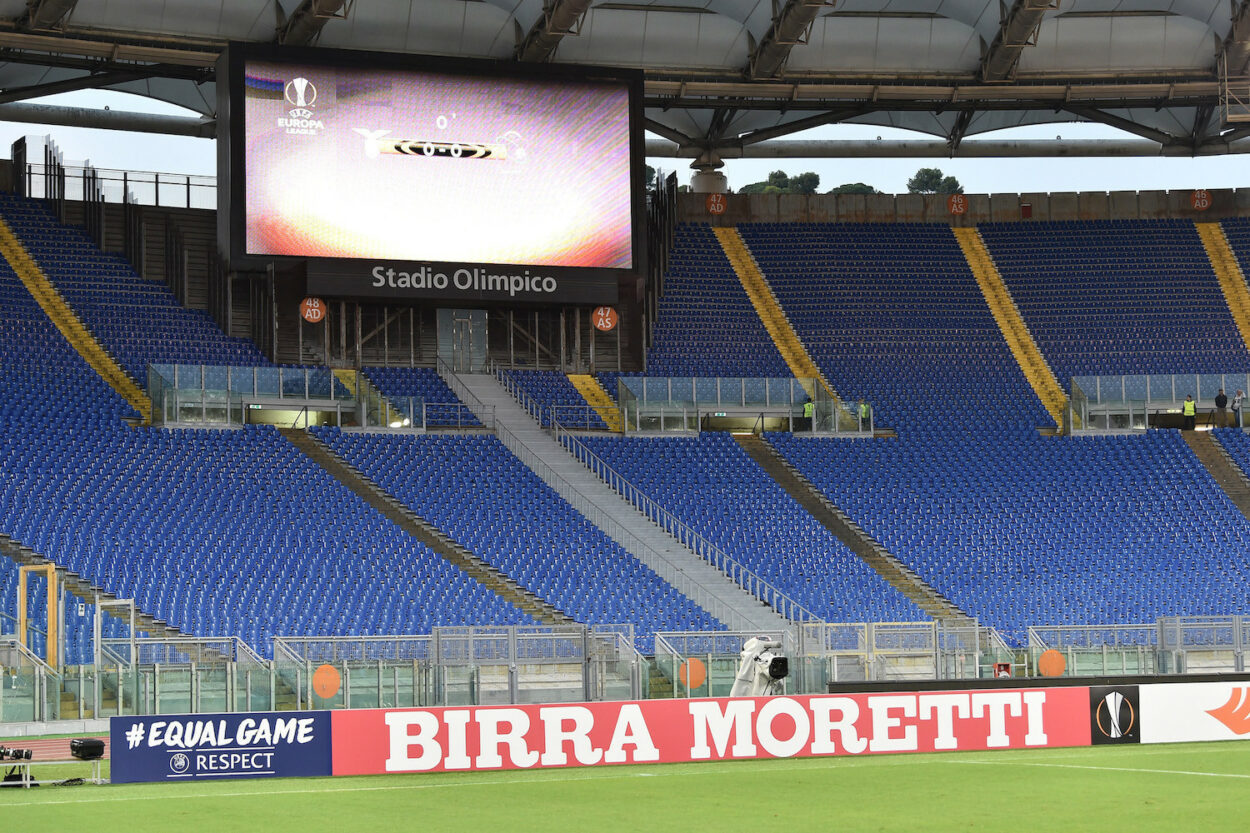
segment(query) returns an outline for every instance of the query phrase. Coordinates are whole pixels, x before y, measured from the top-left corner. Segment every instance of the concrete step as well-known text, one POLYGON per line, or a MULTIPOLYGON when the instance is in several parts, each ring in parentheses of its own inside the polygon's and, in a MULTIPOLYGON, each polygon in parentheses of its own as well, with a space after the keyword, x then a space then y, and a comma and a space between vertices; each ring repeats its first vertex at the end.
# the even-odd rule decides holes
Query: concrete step
POLYGON ((789 622, 733 582, 730 578, 657 526, 570 455, 566 449, 538 425, 517 401, 489 374, 449 374, 445 377, 459 397, 480 416, 493 406, 499 436, 505 445, 579 512, 600 526, 603 532, 687 596, 735 630, 771 633, 790 629, 789 622), (593 516, 598 514, 609 519, 601 524, 593 516))
POLYGON ((425 545, 488 589, 545 624, 557 624, 573 622, 571 618, 534 594, 518 586, 513 580, 489 565, 411 511, 356 468, 339 457, 310 433, 301 429, 279 428, 278 432, 328 473, 401 529, 425 545))
POLYGON ((972 622, 971 617, 921 579, 835 506, 769 444, 757 436, 734 435, 734 439, 752 459, 802 507, 880 575, 934 618, 959 622, 972 622))
POLYGON ((1223 447, 1209 431, 1181 431, 1183 439, 1212 477, 1242 514, 1250 520, 1250 482, 1240 468, 1236 465, 1223 447))
MULTIPOLYGON (((58 568, 62 585, 68 593, 86 603, 94 604, 97 600, 111 602, 118 601, 118 597, 102 588, 92 584, 75 573, 58 568)), ((0 534, 0 555, 8 558, 19 566, 56 564, 48 558, 4 534, 0 534)), ((135 624, 137 630, 148 634, 152 637, 172 639, 189 637, 185 633, 143 611, 136 609, 135 624)))

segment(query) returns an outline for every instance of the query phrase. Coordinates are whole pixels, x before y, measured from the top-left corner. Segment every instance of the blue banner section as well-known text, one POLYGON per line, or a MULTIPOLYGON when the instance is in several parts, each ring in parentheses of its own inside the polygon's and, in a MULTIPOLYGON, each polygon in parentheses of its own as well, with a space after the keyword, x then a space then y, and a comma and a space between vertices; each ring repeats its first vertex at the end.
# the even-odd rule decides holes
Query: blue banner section
POLYGON ((297 712, 111 717, 111 780, 115 783, 162 781, 198 781, 261 777, 328 776, 332 773, 330 712, 297 712))

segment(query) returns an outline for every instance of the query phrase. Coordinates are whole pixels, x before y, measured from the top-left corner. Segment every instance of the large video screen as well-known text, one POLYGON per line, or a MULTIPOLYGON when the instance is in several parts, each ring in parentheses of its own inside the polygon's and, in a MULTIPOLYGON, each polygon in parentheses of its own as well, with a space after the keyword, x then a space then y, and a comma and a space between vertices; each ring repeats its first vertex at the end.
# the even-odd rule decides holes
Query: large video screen
POLYGON ((512 73, 464 72, 248 57, 242 61, 243 156, 242 167, 244 255, 363 259, 633 270, 635 210, 632 182, 631 81, 618 79, 517 77, 512 73))

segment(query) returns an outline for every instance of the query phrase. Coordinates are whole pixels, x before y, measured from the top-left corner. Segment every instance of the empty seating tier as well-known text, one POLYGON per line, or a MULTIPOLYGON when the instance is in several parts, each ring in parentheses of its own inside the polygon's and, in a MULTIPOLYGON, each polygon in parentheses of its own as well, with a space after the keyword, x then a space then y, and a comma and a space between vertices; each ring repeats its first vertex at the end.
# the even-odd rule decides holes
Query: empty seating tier
POLYGON ((580 622, 592 624, 634 623, 643 649, 651 649, 650 635, 659 630, 711 630, 725 627, 638 561, 572 508, 491 435, 377 435, 322 428, 313 430, 328 446, 421 517, 522 586, 580 622))
POLYGON ((1250 355, 1233 319, 1194 223, 1187 220, 1003 223, 980 225, 980 232, 1032 334, 1063 386, 1074 376, 1110 374, 1147 374, 1241 372, 1250 371, 1250 355))
POLYGON ((826 621, 914 621, 929 618, 915 605, 890 586, 802 508, 725 433, 710 433, 694 438, 582 438, 582 442, 643 492, 738 561, 826 621))

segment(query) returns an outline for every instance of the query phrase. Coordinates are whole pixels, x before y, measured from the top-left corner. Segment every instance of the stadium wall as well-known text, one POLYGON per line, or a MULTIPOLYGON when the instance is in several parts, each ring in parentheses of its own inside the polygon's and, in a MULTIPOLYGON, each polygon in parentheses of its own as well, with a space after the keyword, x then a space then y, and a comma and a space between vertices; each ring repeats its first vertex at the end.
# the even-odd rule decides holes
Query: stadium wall
POLYGON ((827 194, 807 195, 783 194, 716 195, 724 212, 712 213, 709 195, 688 193, 678 194, 678 220, 724 226, 753 222, 869 222, 873 223, 944 222, 959 226, 989 222, 1180 218, 1202 220, 1250 216, 1250 188, 1159 191, 1077 192, 957 195, 963 199, 953 202, 947 195, 902 194, 898 195, 827 194))
POLYGON ((1020 686, 1013 683, 993 688, 895 691, 849 691, 826 695, 761 698, 710 698, 506 706, 342 710, 277 713, 114 717, 111 722, 111 773, 114 782, 190 780, 221 778, 492 770, 945 751, 1013 749, 1244 739, 1250 732, 1250 686, 1243 674, 1214 681, 1116 679, 1093 685, 1020 686))

